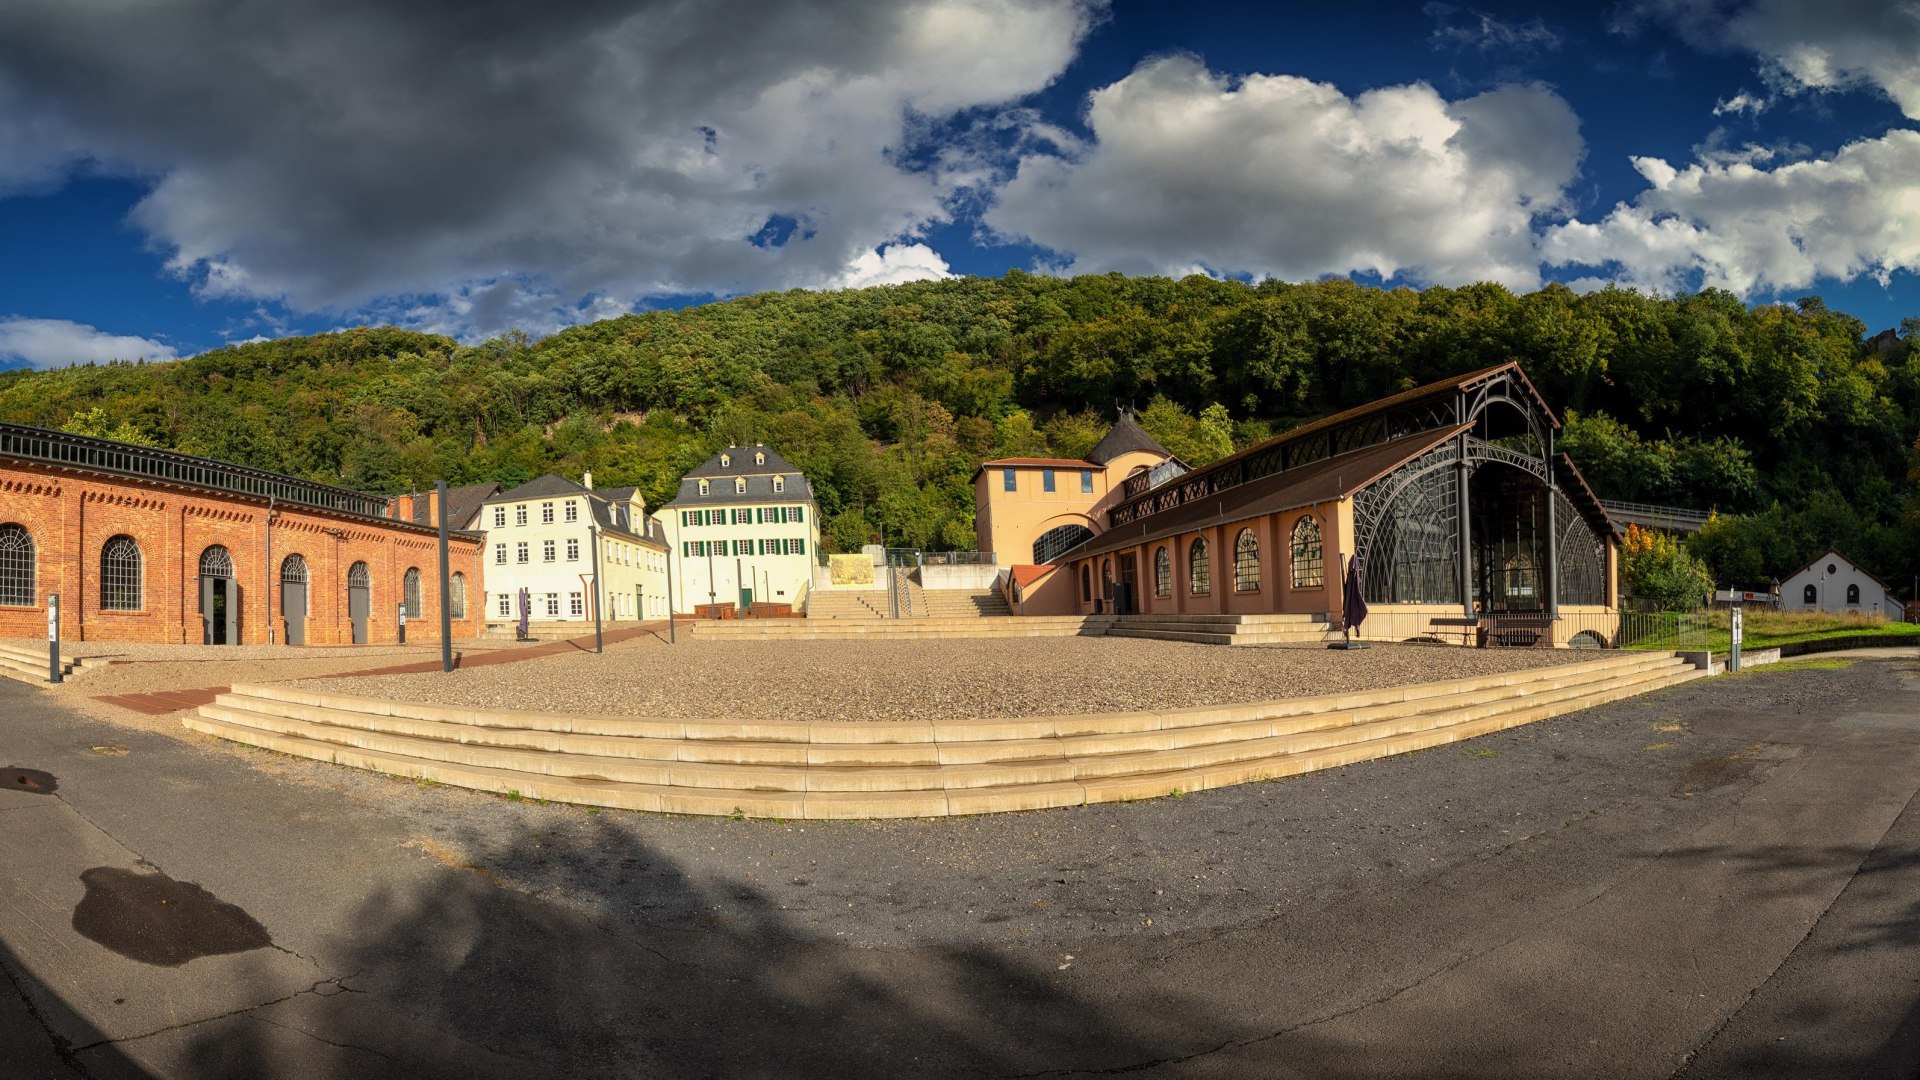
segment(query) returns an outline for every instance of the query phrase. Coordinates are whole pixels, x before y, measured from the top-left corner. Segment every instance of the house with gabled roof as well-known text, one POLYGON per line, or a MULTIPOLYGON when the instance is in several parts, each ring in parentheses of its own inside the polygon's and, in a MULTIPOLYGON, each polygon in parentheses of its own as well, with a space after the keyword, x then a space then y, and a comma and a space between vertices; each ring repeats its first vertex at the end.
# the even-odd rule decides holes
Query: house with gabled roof
POLYGON ((482 500, 477 512, 486 536, 487 595, 483 614, 491 624, 517 623, 524 612, 529 622, 593 622, 597 603, 602 622, 659 620, 668 617, 667 544, 662 528, 647 513, 644 496, 634 487, 594 489, 590 471, 579 483, 550 473, 482 500), (598 544, 597 578, 594 555, 598 544))

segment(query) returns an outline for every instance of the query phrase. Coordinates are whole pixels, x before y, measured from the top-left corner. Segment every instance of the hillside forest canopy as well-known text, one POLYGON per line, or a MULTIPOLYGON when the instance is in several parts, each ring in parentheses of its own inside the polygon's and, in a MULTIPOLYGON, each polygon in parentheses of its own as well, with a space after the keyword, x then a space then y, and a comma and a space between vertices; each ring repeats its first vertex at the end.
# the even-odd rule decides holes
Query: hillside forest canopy
POLYGON ((1063 279, 1012 271, 1001 278, 965 278, 848 290, 769 293, 580 325, 537 341, 516 332, 475 345, 388 327, 233 345, 170 363, 128 362, 0 373, 0 419, 136 441, 384 494, 486 480, 512 485, 546 472, 641 488, 652 507, 670 500, 682 474, 726 444, 768 442, 804 469, 815 486, 829 551, 873 542, 932 549, 974 547, 972 476, 983 460, 1012 455, 1079 457, 1091 449, 1122 405, 1187 463, 1201 465, 1303 421, 1442 378, 1516 358, 1566 423, 1560 442, 1602 497, 1717 510, 1716 519, 1688 544, 1723 587, 1759 588, 1835 546, 1898 587, 1920 568, 1920 318, 1882 335, 1817 299, 1750 307, 1726 291, 1657 297, 1615 287, 1579 295, 1558 284, 1519 296, 1498 285, 1379 289, 1340 279, 1301 284, 1101 275, 1063 279))

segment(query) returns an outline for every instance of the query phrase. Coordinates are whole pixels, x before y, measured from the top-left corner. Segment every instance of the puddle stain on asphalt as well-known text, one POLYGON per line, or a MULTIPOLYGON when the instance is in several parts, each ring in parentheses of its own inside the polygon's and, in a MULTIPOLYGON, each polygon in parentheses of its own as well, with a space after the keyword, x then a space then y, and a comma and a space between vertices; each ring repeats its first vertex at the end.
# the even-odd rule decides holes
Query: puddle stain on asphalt
POLYGON ((0 787, 37 794, 50 795, 58 789, 58 783, 53 774, 40 770, 18 767, 6 767, 0 770, 0 787))
POLYGON ((176 881, 162 872, 97 866, 79 875, 87 891, 73 912, 74 931, 123 957, 155 966, 176 967, 201 957, 242 952, 273 944, 265 928, 241 908, 220 900, 196 884, 176 881))

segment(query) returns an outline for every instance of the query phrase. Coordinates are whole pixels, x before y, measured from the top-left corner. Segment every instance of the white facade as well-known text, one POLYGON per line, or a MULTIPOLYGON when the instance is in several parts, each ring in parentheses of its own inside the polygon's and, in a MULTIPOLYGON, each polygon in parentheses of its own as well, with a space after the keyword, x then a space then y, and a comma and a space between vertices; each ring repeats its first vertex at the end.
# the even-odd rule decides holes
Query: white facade
POLYGON ((1904 607, 1880 582, 1835 551, 1830 550, 1807 567, 1783 581, 1781 585, 1781 607, 1788 611, 1821 611, 1831 613, 1854 613, 1898 618, 1904 607))
POLYGON ((633 488, 601 492, 548 475, 488 500, 482 507, 479 523, 486 533, 486 622, 516 622, 520 615, 520 590, 528 591, 530 622, 593 621, 594 571, 590 525, 597 530, 601 544, 599 569, 604 622, 667 618, 667 548, 656 527, 651 528, 643 498, 633 488))
POLYGON ((683 478, 679 495, 656 514, 674 566, 674 610, 687 614, 709 605, 738 607, 744 603, 770 603, 801 608, 810 588, 819 545, 818 513, 808 481, 775 452, 762 446, 728 448, 683 478))

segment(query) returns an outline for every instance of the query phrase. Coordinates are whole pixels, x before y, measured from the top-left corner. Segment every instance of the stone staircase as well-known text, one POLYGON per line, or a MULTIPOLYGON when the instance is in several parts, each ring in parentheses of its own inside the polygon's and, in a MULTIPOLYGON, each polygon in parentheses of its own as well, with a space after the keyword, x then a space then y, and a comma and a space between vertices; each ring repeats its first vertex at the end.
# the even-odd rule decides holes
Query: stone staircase
MULTIPOLYGON (((0 641, 0 677, 40 685, 50 685, 48 655, 44 644, 37 647, 0 641)), ((61 667, 63 679, 88 666, 88 659, 63 656, 61 667)), ((101 661, 94 659, 92 664, 97 666, 101 661)))
POLYGON ((1221 645, 1312 644, 1338 640, 1340 636, 1323 615, 1289 614, 1190 614, 1186 615, 1122 615, 1107 631, 1108 637, 1127 637, 1221 645))
POLYGON ((880 619, 888 616, 887 592, 881 590, 847 591, 815 590, 808 594, 806 612, 807 619, 880 619))
POLYGON ((301 757, 519 797, 672 813, 809 818, 935 817, 1142 799, 1288 776, 1441 745, 1630 697, 1705 674, 1671 653, 1625 652, 1557 666, 1333 696, 1135 713, 900 723, 714 721, 573 716, 401 703, 331 694, 303 687, 240 685, 183 721, 193 730, 301 757))
POLYGON ((853 618, 769 620, 704 620, 680 623, 682 634, 691 631, 697 640, 821 640, 1102 636, 1113 622, 1113 616, 983 617, 977 613, 959 616, 925 616, 910 618, 853 618))

